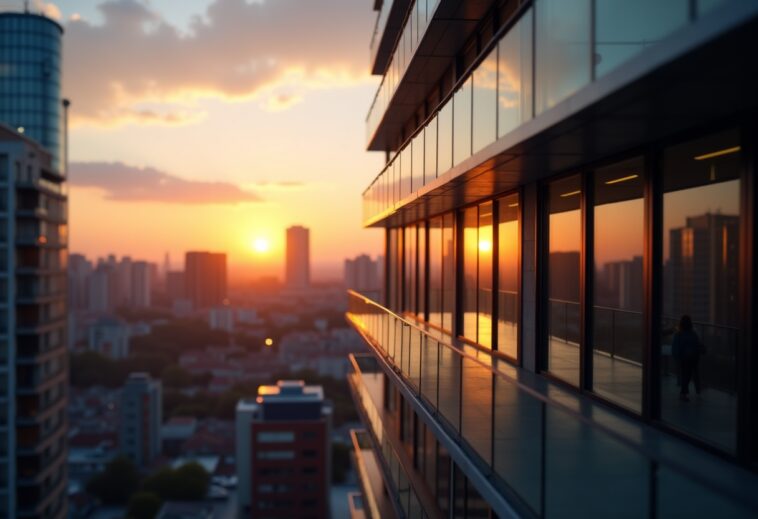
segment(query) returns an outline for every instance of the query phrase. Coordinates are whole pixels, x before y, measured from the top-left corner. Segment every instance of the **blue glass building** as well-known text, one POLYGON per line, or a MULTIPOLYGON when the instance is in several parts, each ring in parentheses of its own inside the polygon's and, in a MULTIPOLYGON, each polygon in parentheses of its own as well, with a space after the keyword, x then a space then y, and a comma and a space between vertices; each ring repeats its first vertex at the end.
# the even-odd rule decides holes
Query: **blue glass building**
POLYGON ((63 142, 62 138, 63 118, 61 98, 61 57, 63 28, 57 23, 47 17, 25 13, 0 13, 0 120, 43 145, 53 155, 53 168, 60 169, 63 142))

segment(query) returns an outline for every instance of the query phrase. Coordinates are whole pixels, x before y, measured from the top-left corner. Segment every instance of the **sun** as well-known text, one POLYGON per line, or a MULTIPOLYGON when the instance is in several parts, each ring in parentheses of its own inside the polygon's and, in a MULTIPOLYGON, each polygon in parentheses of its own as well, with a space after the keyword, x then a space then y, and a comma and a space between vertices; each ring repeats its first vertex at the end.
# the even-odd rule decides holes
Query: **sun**
POLYGON ((252 248, 256 253, 263 254, 267 253, 270 249, 270 243, 268 239, 260 237, 255 239, 252 244, 252 248))

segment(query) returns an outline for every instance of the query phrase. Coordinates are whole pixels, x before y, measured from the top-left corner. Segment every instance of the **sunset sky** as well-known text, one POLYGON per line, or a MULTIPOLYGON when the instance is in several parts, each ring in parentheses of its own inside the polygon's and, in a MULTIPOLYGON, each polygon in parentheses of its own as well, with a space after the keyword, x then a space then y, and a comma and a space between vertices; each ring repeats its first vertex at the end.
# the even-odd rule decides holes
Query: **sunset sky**
POLYGON ((175 267, 180 267, 185 249, 227 251, 232 277, 248 279, 263 275, 281 275, 284 228, 298 223, 310 228, 315 278, 339 278, 343 259, 364 252, 377 255, 382 242, 381 232, 361 229, 361 193, 381 168, 382 156, 365 152, 365 116, 379 81, 368 74, 369 44, 375 18, 369 2, 352 0, 61 0, 51 3, 35 2, 64 26, 64 95, 72 100, 70 147, 70 251, 96 256, 112 253, 162 262, 164 253, 170 253, 175 267), (272 250, 264 254, 255 251, 255 240, 270 240, 272 250))

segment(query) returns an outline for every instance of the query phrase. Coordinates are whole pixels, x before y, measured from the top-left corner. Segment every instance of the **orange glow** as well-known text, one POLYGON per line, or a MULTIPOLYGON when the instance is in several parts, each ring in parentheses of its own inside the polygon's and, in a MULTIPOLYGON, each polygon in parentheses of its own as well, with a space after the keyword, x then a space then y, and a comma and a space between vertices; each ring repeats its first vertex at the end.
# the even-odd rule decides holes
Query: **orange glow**
POLYGON ((479 243, 479 250, 482 252, 491 252, 492 248, 492 242, 488 240, 480 240, 479 243))
POLYGON ((273 339, 269 338, 266 338, 264 342, 265 346, 269 347, 273 346, 273 339))

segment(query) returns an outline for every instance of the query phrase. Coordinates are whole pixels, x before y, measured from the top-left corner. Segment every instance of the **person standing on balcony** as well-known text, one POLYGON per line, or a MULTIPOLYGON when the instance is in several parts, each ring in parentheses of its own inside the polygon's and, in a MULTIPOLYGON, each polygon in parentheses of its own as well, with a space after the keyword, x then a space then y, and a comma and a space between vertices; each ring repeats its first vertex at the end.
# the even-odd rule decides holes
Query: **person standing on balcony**
POLYGON ((694 331, 692 321, 690 315, 683 315, 680 320, 677 332, 674 334, 672 344, 672 355, 679 364, 681 380, 680 400, 685 401, 689 401, 689 388, 690 380, 694 380, 695 391, 699 396, 701 389, 698 368, 700 356, 703 349, 702 343, 698 334, 694 331))

